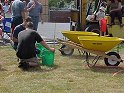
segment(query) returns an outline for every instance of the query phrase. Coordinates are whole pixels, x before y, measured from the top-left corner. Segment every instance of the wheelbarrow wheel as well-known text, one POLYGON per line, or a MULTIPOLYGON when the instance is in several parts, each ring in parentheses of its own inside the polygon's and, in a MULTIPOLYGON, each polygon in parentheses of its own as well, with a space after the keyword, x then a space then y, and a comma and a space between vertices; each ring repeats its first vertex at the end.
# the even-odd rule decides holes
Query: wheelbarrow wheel
POLYGON ((74 51, 75 50, 65 45, 61 45, 63 46, 59 49, 62 55, 69 56, 71 56, 73 53, 74 51))
MULTIPOLYGON (((120 63, 121 62, 113 60, 106 58, 104 58, 104 61, 107 66, 118 66, 120 63)), ((115 52, 110 52, 106 54, 109 56, 110 56, 120 59, 121 58, 119 54, 115 52)))

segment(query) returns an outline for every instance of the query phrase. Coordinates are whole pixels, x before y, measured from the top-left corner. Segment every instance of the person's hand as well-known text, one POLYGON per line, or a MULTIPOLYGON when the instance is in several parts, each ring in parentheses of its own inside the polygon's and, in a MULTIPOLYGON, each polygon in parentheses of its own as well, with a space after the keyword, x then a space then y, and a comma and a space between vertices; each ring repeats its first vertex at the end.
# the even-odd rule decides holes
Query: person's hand
POLYGON ((35 2, 34 2, 31 7, 32 8, 36 7, 35 6, 35 2))
POLYGON ((94 21, 95 17, 95 15, 91 15, 90 21, 94 21))
POLYGON ((110 10, 110 14, 112 11, 114 10, 110 10))
POLYGON ((94 20, 93 16, 91 19, 90 17, 90 21, 93 21, 94 20))
POLYGON ((55 49, 54 48, 50 48, 50 51, 55 52, 55 49))
POLYGON ((39 15, 39 19, 41 23, 42 24, 43 24, 43 20, 41 16, 43 15, 41 14, 39 15))

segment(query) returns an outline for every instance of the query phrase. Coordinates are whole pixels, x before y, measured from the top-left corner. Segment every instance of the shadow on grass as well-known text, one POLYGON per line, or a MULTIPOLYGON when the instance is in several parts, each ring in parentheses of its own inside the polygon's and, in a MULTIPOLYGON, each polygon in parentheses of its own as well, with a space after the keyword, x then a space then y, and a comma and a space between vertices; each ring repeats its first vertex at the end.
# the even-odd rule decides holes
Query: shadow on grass
POLYGON ((41 66, 33 68, 29 68, 28 70, 24 70, 24 71, 31 72, 47 72, 52 71, 58 68, 60 66, 56 65, 52 65, 54 66, 41 66))
POLYGON ((66 56, 69 57, 71 59, 82 59, 82 56, 80 55, 72 55, 70 56, 66 56))
MULTIPOLYGON (((85 60, 86 59, 86 55, 72 55, 70 56, 65 56, 63 57, 68 57, 72 59, 80 59, 85 60)), ((96 56, 97 55, 89 55, 88 58, 89 60, 93 60, 96 56)), ((103 58, 101 56, 99 60, 102 60, 103 58)))
POLYGON ((92 67, 89 69, 95 72, 108 73, 114 73, 120 71, 124 71, 124 67, 118 66, 96 66, 92 67))

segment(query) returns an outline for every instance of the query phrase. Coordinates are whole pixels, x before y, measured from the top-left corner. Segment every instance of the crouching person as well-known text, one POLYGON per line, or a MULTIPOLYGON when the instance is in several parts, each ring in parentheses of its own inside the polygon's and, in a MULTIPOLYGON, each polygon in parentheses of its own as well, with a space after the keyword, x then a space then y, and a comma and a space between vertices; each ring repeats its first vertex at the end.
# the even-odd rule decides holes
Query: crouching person
POLYGON ((34 67, 39 66, 38 61, 36 55, 36 49, 35 44, 36 42, 41 43, 44 47, 53 52, 56 50, 54 48, 50 48, 38 33, 34 30, 33 29, 33 24, 32 22, 28 22, 26 25, 26 29, 22 31, 18 34, 18 43, 17 50, 16 54, 17 56, 20 60, 19 65, 18 67, 23 68, 21 69, 26 70, 30 67, 34 67))

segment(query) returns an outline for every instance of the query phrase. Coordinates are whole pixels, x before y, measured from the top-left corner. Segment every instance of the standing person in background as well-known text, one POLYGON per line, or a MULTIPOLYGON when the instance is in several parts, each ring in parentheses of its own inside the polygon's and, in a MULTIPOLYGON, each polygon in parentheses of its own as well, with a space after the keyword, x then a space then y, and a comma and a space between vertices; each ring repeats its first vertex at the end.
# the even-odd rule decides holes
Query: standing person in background
POLYGON ((111 19, 111 25, 114 25, 115 24, 114 19, 115 21, 115 17, 117 17, 119 21, 121 27, 122 25, 123 27, 122 20, 122 14, 121 10, 122 6, 121 4, 121 0, 110 0, 108 3, 109 11, 111 19))
MULTIPOLYGON (((106 35, 107 25, 107 20, 105 18, 105 14, 106 8, 102 6, 99 8, 99 10, 96 14, 91 16, 90 20, 87 21, 95 21, 95 20, 99 22, 100 32, 100 36, 105 35, 106 35)), ((87 17, 87 19, 88 19, 88 18, 87 17)))
POLYGON ((7 18, 11 18, 11 3, 10 6, 8 0, 5 0, 4 3, 3 9, 4 13, 4 17, 7 18))
POLYGON ((34 1, 30 1, 27 5, 27 10, 29 13, 29 15, 32 19, 32 21, 34 25, 33 29, 37 31, 39 20, 42 20, 42 7, 41 3, 38 2, 38 0, 32 0, 34 1))
POLYGON ((27 5, 27 4, 26 0, 23 0, 23 2, 25 9, 25 17, 28 17, 27 5))
POLYGON ((25 0, 23 0, 23 2, 25 10, 27 10, 26 7, 27 9, 27 4, 25 0))
POLYGON ((98 20, 98 21, 103 18, 105 18, 105 12, 106 8, 102 7, 100 7, 98 12, 96 14, 96 20, 98 20))
POLYGON ((100 21, 99 22, 100 30, 100 36, 103 36, 101 35, 105 36, 106 35, 107 25, 107 20, 105 18, 105 14, 106 8, 102 6, 98 9, 100 10, 96 13, 96 20, 100 21))
POLYGON ((23 2, 19 0, 14 0, 12 3, 12 19, 13 17, 12 26, 12 32, 13 34, 14 27, 15 27, 20 24, 24 22, 22 21, 25 20, 25 7, 23 2))
POLYGON ((26 9, 26 1, 24 0, 23 2, 26 9))
POLYGON ((6 0, 4 2, 3 10, 4 14, 3 27, 4 31, 10 33, 11 31, 11 24, 12 20, 11 9, 11 2, 9 6, 9 2, 10 1, 6 0))

